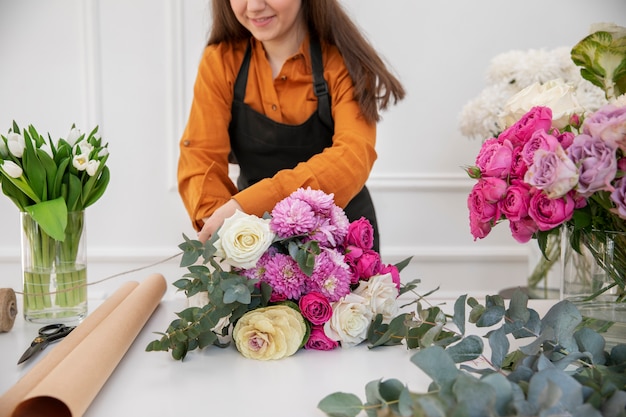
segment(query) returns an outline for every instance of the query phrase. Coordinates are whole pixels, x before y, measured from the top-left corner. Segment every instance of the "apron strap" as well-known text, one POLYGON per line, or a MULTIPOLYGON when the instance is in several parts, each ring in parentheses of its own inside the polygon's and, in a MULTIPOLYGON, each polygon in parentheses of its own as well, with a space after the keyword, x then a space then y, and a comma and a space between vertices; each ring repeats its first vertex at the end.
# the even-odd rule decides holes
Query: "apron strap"
POLYGON ((318 114, 323 123, 332 131, 334 131, 334 122, 332 117, 330 96, 327 84, 323 74, 324 69, 322 59, 322 53, 321 46, 317 37, 312 35, 310 38, 310 52, 312 64, 313 82, 314 93, 318 99, 318 114))

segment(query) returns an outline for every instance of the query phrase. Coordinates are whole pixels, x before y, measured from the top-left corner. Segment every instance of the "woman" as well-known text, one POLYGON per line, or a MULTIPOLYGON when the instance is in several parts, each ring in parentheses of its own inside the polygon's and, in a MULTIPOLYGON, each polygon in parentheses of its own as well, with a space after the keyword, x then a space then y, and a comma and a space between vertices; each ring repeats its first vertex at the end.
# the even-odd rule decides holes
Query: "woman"
POLYGON ((260 216, 271 211, 275 204, 300 187, 310 187, 334 194, 335 202, 343 208, 351 221, 366 216, 378 232, 373 205, 365 184, 375 160, 376 123, 379 119, 379 110, 404 97, 404 89, 342 9, 337 0, 212 0, 213 23, 208 43, 200 62, 188 124, 181 140, 178 173, 179 191, 201 241, 206 241, 236 209, 260 216), (236 188, 228 176, 228 161, 239 163, 240 173, 236 188))

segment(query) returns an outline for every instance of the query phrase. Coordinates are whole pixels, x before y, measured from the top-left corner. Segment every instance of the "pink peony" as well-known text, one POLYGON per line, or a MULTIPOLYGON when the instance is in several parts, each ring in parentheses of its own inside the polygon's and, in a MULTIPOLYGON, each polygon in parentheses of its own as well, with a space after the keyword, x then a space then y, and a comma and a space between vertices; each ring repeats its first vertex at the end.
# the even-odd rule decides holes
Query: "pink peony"
POLYGON ((526 217, 516 221, 510 221, 509 225, 513 238, 520 243, 526 243, 530 241, 534 234, 538 229, 536 222, 530 217, 526 217))
POLYGON ((328 321, 332 315, 332 309, 328 300, 321 294, 317 292, 310 292, 299 299, 299 307, 303 316, 306 319, 314 325, 320 325, 328 321))
POLYGON ((500 210, 505 217, 510 221, 519 221, 528 216, 528 210, 530 199, 530 188, 525 182, 516 179, 506 191, 502 199, 499 203, 500 210))
POLYGON ((316 350, 321 350, 326 351, 335 349, 339 346, 338 342, 331 339, 326 335, 322 326, 316 325, 311 326, 311 332, 308 340, 305 345, 305 349, 316 350))
POLYGON ((471 218, 472 216, 481 223, 494 222, 499 219, 500 215, 498 205, 494 202, 490 202, 486 196, 483 189, 484 187, 484 181, 479 180, 473 187, 468 197, 467 203, 471 218))
POLYGON ((551 199, 544 192, 536 192, 531 198, 529 208, 529 215, 536 223, 539 230, 543 231, 547 231, 559 226, 571 219, 575 208, 575 202, 570 193, 560 198, 551 199))
POLYGON ((540 130, 549 131, 552 125, 552 110, 547 107, 539 107, 534 107, 529 111, 518 121, 500 134, 500 137, 510 140, 515 145, 523 145, 528 141, 535 131, 540 130))
POLYGON ((510 172, 512 161, 513 147, 510 141, 505 141, 502 143, 496 138, 492 138, 485 141, 482 146, 476 159, 476 165, 480 170, 484 176, 489 176, 493 177, 506 178, 510 172))

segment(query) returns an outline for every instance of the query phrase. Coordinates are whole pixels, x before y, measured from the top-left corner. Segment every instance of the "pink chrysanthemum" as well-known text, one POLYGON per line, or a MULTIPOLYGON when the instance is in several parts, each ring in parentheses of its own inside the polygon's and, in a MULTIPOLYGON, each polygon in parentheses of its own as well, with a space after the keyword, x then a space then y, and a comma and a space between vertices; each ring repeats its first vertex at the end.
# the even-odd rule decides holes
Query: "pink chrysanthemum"
POLYGON ((307 286, 307 292, 316 291, 322 294, 331 302, 337 301, 342 297, 350 292, 350 288, 351 274, 342 254, 338 250, 323 248, 320 254, 316 257, 314 269, 307 286))
POLYGON ((307 277, 301 270, 293 259, 288 255, 278 253, 270 257, 265 265, 265 275, 260 279, 270 285, 277 296, 283 295, 289 299, 298 299, 302 294, 305 288, 307 277))
POLYGON ((300 200, 306 202, 312 209, 316 213, 324 215, 328 215, 331 209, 335 206, 333 193, 327 194, 320 190, 314 190, 308 187, 306 189, 300 188, 291 194, 290 198, 300 200))
POLYGON ((301 200, 295 199, 289 197, 277 203, 271 213, 272 217, 270 224, 271 229, 281 238, 285 238, 300 235, 307 235, 318 227, 319 220, 309 204, 301 200))

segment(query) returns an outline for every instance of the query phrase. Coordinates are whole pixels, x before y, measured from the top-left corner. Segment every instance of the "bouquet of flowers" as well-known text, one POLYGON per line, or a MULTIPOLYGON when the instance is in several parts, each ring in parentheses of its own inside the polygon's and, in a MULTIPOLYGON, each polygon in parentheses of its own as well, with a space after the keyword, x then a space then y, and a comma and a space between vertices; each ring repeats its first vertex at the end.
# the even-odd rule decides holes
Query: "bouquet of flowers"
POLYGON ((188 351, 210 345, 226 346, 231 333, 237 349, 246 357, 261 360, 278 359, 292 355, 300 348, 326 350, 357 345, 366 339, 372 322, 379 326, 386 326, 399 312, 398 295, 415 287, 415 282, 401 286, 399 271, 408 264, 410 258, 396 265, 383 264, 379 254, 373 250, 373 232, 371 224, 364 218, 350 223, 342 209, 334 203, 333 196, 310 188, 297 190, 274 207, 271 213, 261 218, 239 212, 229 218, 212 238, 204 244, 186 237, 180 247, 183 251, 181 266, 188 267, 189 273, 173 284, 191 298, 202 293, 206 299, 198 306, 192 306, 177 314, 179 318, 173 321, 161 338, 150 343, 146 350, 170 351, 175 359, 183 359, 188 351))
POLYGON ((25 315, 32 309, 39 310, 47 308, 53 303, 61 307, 71 307, 86 301, 84 265, 78 266, 74 265, 83 228, 83 216, 78 215, 102 196, 109 182, 110 173, 106 164, 109 154, 107 146, 97 134, 97 127, 86 136, 73 126, 66 139, 61 138, 54 142, 49 134, 47 139, 40 135, 33 125, 22 129, 14 122, 7 135, 0 136, 0 182, 3 193, 11 199, 23 214, 22 225, 29 256, 25 261, 24 292, 25 315), (50 278, 55 268, 57 296, 51 300, 50 293, 50 278), (66 271, 60 271, 61 264, 66 271))
MULTIPOLYGON (((626 232, 626 157, 626 98, 623 94, 626 89, 626 29, 612 26, 603 28, 585 38, 572 49, 572 60, 583 68, 580 75, 605 91, 608 103, 592 113, 579 104, 573 87, 557 79, 541 84, 533 84, 509 99, 500 115, 505 130, 484 141, 474 166, 467 168, 467 173, 477 181, 468 198, 471 232, 475 239, 486 237, 494 226, 502 220, 508 220, 512 235, 518 242, 526 242, 535 237, 544 253, 549 236, 558 233, 564 224, 571 230, 571 245, 576 250, 592 235, 606 241, 606 232, 626 232)), ((617 245, 618 271, 608 271, 623 293, 626 268, 625 241, 617 245)))

